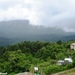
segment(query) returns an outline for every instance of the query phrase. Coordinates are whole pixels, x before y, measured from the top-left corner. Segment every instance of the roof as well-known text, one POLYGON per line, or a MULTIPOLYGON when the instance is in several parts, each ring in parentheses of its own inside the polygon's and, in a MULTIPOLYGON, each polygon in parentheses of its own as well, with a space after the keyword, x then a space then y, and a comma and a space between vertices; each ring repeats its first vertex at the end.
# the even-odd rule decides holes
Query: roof
POLYGON ((66 58, 63 60, 66 60, 70 62, 73 62, 72 58, 66 58))

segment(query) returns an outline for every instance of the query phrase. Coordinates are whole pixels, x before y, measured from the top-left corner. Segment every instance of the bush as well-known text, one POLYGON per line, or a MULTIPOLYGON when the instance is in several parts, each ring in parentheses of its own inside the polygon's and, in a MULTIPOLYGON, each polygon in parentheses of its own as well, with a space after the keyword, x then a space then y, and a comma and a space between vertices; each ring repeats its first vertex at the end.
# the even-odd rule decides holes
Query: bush
POLYGON ((50 74, 55 73, 60 71, 60 66, 56 65, 51 65, 47 67, 42 70, 47 74, 50 74))

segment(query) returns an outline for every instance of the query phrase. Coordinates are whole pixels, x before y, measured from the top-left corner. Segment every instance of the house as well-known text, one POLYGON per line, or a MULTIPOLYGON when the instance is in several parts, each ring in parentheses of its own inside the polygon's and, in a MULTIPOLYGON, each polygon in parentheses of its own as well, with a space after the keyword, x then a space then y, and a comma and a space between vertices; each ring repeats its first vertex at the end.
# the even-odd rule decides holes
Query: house
POLYGON ((64 65, 69 64, 73 62, 72 58, 65 58, 64 61, 64 65))
POLYGON ((71 63, 73 62, 72 58, 65 58, 64 61, 67 61, 71 63))
POLYGON ((72 43, 70 46, 71 49, 75 50, 75 43, 72 43))
POLYGON ((73 62, 72 58, 66 58, 63 60, 59 60, 57 61, 57 65, 64 65, 69 64, 73 62))

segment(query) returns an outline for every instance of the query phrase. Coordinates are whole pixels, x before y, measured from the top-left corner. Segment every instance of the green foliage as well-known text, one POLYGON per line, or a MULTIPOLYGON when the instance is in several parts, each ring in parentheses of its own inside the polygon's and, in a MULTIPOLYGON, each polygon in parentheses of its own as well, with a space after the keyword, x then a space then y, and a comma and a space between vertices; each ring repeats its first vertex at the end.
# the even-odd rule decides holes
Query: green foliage
POLYGON ((75 68, 75 57, 73 60, 73 65, 75 68))
POLYGON ((61 52, 57 54, 56 57, 57 60, 62 60, 67 56, 63 55, 65 54, 61 52))
POLYGON ((45 74, 49 75, 53 73, 55 73, 69 69, 73 68, 72 67, 72 64, 67 65, 63 66, 59 66, 54 64, 52 65, 50 65, 46 67, 43 67, 43 72, 44 70, 45 74))
POLYGON ((62 43, 62 41, 60 40, 56 42, 58 43, 57 44, 61 45, 62 43))
POLYGON ((60 71, 60 66, 55 65, 51 65, 43 69, 46 74, 50 74, 55 73, 60 71))
POLYGON ((15 72, 16 74, 17 72, 25 72, 25 71, 29 71, 29 68, 30 68, 30 61, 26 59, 26 55, 21 52, 21 50, 17 50, 17 51, 8 51, 8 52, 4 53, 4 55, 3 55, 6 60, 6 61, 4 61, 4 63, 1 64, 2 65, 3 72, 8 72, 8 73, 15 72), (6 58, 5 57, 6 57, 6 58), (3 64, 3 65, 2 64, 3 64))
POLYGON ((70 48, 70 43, 71 45, 72 41, 63 42, 60 40, 56 42, 45 42, 37 41, 35 42, 25 41, 21 43, 8 46, 0 47, 0 71, 3 72, 7 72, 12 74, 13 75, 13 73, 15 73, 29 71, 31 66, 32 66, 32 65, 41 67, 45 73, 50 74, 48 73, 53 73, 68 69, 74 67, 75 67, 75 51, 71 51, 70 48), (55 63, 56 65, 57 60, 61 60, 68 56, 72 56, 73 58, 73 62, 74 60, 73 64, 72 64, 65 66, 61 66, 61 69, 60 66, 54 65, 55 63), (68 50, 70 51, 67 51, 68 50))

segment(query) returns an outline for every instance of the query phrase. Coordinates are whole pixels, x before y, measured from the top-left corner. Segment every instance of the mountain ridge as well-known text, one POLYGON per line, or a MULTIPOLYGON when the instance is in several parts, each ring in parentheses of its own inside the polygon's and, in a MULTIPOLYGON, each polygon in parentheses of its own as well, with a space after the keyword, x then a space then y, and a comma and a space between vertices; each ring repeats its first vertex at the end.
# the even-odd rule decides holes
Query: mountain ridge
MULTIPOLYGON (((31 25, 29 22, 29 20, 13 20, 9 21, 4 21, 0 22, 0 40, 3 36, 4 39, 10 39, 7 41, 6 41, 9 45, 9 40, 11 41, 10 44, 24 41, 26 40, 27 41, 34 41, 38 40, 43 41, 53 41, 62 40, 66 40, 64 41, 68 40, 69 37, 69 41, 70 40, 75 38, 75 34, 71 32, 66 32, 61 29, 54 27, 49 27, 39 26, 31 25)), ((0 45, 2 41, 2 40, 1 40, 0 45)), ((3 41, 4 42, 6 40, 3 40, 3 41)))

